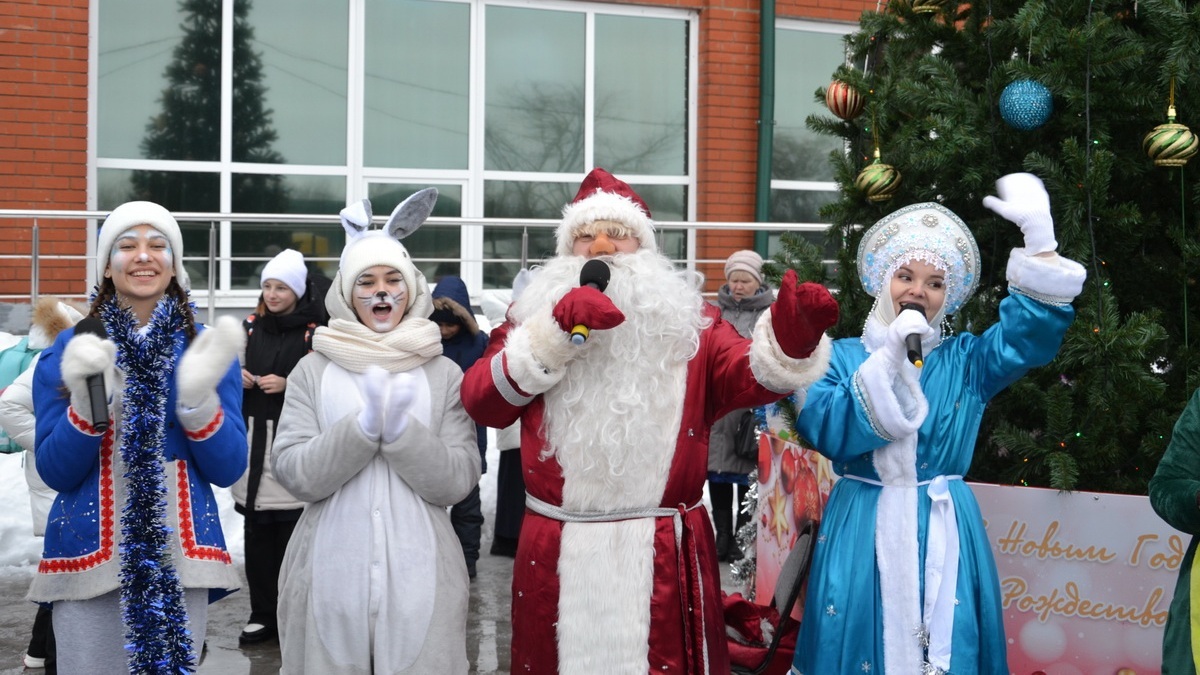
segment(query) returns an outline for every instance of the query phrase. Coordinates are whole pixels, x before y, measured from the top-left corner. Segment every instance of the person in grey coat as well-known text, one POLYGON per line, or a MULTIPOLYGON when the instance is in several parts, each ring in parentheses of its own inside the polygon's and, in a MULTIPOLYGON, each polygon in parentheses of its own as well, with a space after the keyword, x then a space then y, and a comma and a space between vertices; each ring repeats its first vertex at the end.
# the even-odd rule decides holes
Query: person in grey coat
POLYGON ((431 188, 418 192, 396 208, 384 231, 366 232, 371 220, 368 203, 345 208, 341 215, 349 237, 325 304, 332 319, 314 332, 313 349, 290 374, 274 448, 273 466, 276 478, 292 495, 308 503, 289 541, 280 574, 277 621, 283 674, 467 673, 466 626, 469 586, 466 563, 446 509, 469 495, 482 473, 474 426, 460 402, 461 367, 443 356, 439 327, 428 318, 433 309, 428 284, 398 239, 421 224, 431 211, 437 192, 431 188))
MULTIPOLYGON (((738 456, 735 451, 735 432, 744 410, 738 409, 718 420, 712 427, 709 440, 708 479, 712 512, 716 530, 716 546, 718 559, 723 562, 735 561, 743 557, 733 535, 749 516, 741 513, 740 505, 749 484, 749 474, 755 466, 755 460, 738 456)), ((773 291, 763 283, 761 255, 751 250, 739 250, 729 256, 724 267, 726 282, 719 290, 716 306, 720 308, 723 320, 733 325, 742 336, 750 337, 757 318, 776 300, 773 291)))

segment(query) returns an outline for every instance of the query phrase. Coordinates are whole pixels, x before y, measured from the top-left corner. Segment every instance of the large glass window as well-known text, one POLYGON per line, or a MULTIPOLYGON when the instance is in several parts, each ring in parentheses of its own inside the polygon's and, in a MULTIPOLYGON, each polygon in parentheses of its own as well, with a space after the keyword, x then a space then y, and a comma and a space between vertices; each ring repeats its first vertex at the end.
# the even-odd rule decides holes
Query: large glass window
POLYGON ((127 0, 99 3, 97 116, 99 123, 97 146, 100 157, 176 160, 217 160, 220 152, 221 93, 221 8, 219 3, 202 3, 142 2, 127 0))
POLYGON ((429 169, 464 169, 468 167, 470 87, 470 6, 466 4, 423 0, 366 0, 364 60, 365 66, 363 120, 364 124, 364 165, 379 167, 417 167, 429 169))
POLYGON ((580 172, 585 168, 584 86, 585 16, 581 13, 506 7, 489 7, 487 11, 487 52, 485 146, 486 168, 513 171, 580 172))
MULTIPOLYGON (((157 201, 172 209, 230 214, 312 214, 330 217, 329 223, 267 222, 229 217, 184 226, 188 258, 209 256, 209 236, 216 232, 214 280, 220 303, 253 303, 263 262, 283 247, 297 248, 310 258, 313 271, 332 276, 345 235, 333 218, 348 201, 368 197, 376 214, 385 214, 414 191, 433 184, 442 192, 434 216, 557 220, 590 166, 603 166, 627 181, 646 199, 658 220, 687 220, 694 175, 692 115, 697 14, 690 10, 591 2, 512 0, 233 0, 189 1, 105 0, 98 4, 96 205, 103 210, 132 198, 157 201)), ((437 223, 421 229, 404 242, 432 282, 444 274, 460 274, 472 289, 507 287, 521 263, 535 263, 555 251, 552 228, 437 223)), ((691 234, 663 231, 658 242, 672 257, 685 258, 691 234)), ((197 288, 208 284, 207 259, 192 277, 197 288)))
POLYGON ((236 0, 233 39, 234 78, 233 87, 233 161, 302 164, 344 164, 346 160, 348 27, 348 0, 236 0))
POLYGON ((597 16, 596 21, 595 130, 596 142, 595 163, 615 173, 679 175, 686 173, 687 149, 687 80, 680 76, 687 68, 687 24, 681 21, 622 16, 597 16))
MULTIPOLYGON (((805 121, 809 115, 828 113, 821 102, 814 101, 814 92, 828 85, 836 68, 845 62, 844 36, 855 26, 794 21, 779 21, 775 33, 776 40, 775 117, 771 165, 772 175, 769 218, 772 222, 821 223, 819 208, 838 199, 837 187, 829 157, 831 152, 843 150, 839 139, 817 134, 807 129, 805 121)), ((778 233, 768 237, 766 253, 773 255, 780 247, 778 233)), ((823 234, 806 233, 804 238, 822 246, 823 234)))

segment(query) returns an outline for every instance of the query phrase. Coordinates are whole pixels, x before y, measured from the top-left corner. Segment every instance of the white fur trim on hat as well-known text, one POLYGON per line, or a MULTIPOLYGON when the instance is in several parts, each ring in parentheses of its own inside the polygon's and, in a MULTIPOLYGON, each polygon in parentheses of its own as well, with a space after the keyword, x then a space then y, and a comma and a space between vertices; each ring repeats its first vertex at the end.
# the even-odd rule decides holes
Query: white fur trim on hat
POLYGON ((634 235, 639 239, 641 249, 657 251, 657 245, 653 221, 629 198, 597 189, 591 196, 576 201, 564 207, 562 220, 556 231, 557 255, 571 255, 577 232, 580 227, 599 220, 609 220, 623 223, 632 229, 634 235))
POLYGON ((111 255, 112 249, 117 237, 131 228, 143 224, 151 226, 166 237, 170 246, 176 280, 185 291, 190 291, 190 281, 183 263, 183 246, 181 230, 176 220, 167 209, 155 203, 146 201, 131 201, 123 204, 114 209, 104 221, 98 234, 95 263, 95 282, 97 286, 102 285, 111 255))
POLYGON ((264 266, 261 276, 260 285, 270 279, 275 279, 287 285, 299 299, 305 295, 308 270, 304 261, 303 254, 293 249, 285 249, 273 258, 264 266))

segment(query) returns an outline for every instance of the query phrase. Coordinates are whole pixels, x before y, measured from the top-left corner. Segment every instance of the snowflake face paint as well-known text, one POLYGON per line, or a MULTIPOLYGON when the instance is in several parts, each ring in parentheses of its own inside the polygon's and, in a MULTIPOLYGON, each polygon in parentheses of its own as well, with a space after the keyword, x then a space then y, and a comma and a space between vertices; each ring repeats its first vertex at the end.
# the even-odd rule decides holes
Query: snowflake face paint
POLYGON ((407 308, 408 288, 400 271, 387 265, 376 265, 365 270, 355 280, 353 294, 355 313, 361 323, 379 333, 388 332, 397 326, 402 319, 407 308))
POLYGON ((109 254, 109 263, 104 276, 111 278, 117 293, 131 301, 157 301, 165 292, 174 274, 174 253, 166 236, 150 225, 143 224, 132 227, 118 235, 109 254))

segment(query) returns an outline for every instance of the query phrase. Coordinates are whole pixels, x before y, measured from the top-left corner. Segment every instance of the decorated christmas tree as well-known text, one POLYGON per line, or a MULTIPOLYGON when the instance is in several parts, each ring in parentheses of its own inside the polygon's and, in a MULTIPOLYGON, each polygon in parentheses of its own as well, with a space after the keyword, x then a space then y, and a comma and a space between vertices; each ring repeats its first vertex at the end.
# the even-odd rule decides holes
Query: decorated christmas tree
POLYGON ((1199 145, 1187 124, 1200 128, 1200 3, 1058 0, 957 3, 923 0, 893 1, 861 16, 860 29, 846 38, 851 64, 831 74, 831 86, 815 93, 830 111, 807 120, 811 130, 844 138, 846 151, 831 154, 841 198, 823 210, 838 263, 828 273, 817 263, 821 253, 797 237, 785 237, 773 271, 777 278, 787 266, 838 289, 842 315, 834 337, 859 336, 872 300, 862 291, 854 259, 864 230, 889 212, 913 203, 935 201, 958 213, 972 229, 982 251, 983 271, 979 292, 950 322, 954 330, 979 333, 998 320, 998 302, 1008 294, 1005 269, 1010 249, 1023 244, 1020 229, 981 206, 1000 175, 1024 171, 1041 176, 1050 194, 1060 254, 1083 263, 1089 274, 1083 294, 1075 300, 1076 318, 1054 363, 1033 371, 992 401, 984 418, 969 480, 1081 490, 1144 494, 1179 412, 1200 382, 1200 324, 1190 306, 1200 301, 1196 284, 1200 198, 1195 162, 1186 163, 1199 145))

